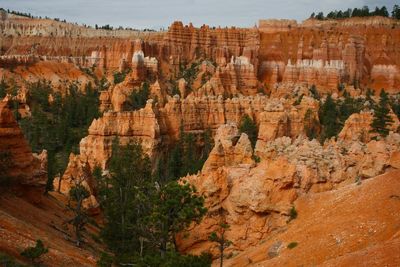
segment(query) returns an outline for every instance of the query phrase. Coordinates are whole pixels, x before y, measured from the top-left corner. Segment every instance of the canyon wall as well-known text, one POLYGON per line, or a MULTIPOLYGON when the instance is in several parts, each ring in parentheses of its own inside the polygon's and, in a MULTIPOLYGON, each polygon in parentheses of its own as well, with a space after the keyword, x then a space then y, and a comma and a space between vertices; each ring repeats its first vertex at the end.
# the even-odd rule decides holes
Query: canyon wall
POLYGON ((384 88, 392 93, 397 92, 400 85, 400 55, 398 47, 400 35, 400 23, 392 19, 380 17, 369 17, 330 21, 308 20, 302 23, 288 20, 261 20, 258 28, 212 28, 205 25, 199 28, 177 22, 173 23, 166 32, 109 31, 92 29, 71 24, 46 20, 19 18, 5 18, 0 21, 0 26, 3 30, 0 40, 1 53, 0 58, 0 65, 35 63, 39 60, 52 60, 72 63, 84 67, 97 66, 104 70, 114 71, 132 67, 134 52, 143 51, 144 55, 155 58, 158 62, 158 67, 164 79, 177 76, 181 65, 186 66, 199 59, 209 59, 219 67, 224 67, 216 75, 225 87, 239 87, 243 84, 251 86, 245 90, 238 90, 243 94, 253 94, 259 89, 256 80, 270 88, 277 84, 286 84, 290 85, 302 83, 309 86, 314 85, 328 92, 337 91, 338 84, 346 84, 364 88, 369 87, 378 90, 384 88), (244 75, 237 75, 238 68, 244 75), (241 77, 251 82, 242 82, 241 77))
POLYGON ((318 87, 331 91, 341 83, 354 84, 358 86, 371 87, 378 90, 384 88, 392 92, 397 92, 400 85, 399 67, 400 61, 400 55, 397 48, 400 39, 400 22, 392 19, 380 17, 373 17, 369 18, 355 18, 343 20, 326 21, 308 20, 300 24, 290 21, 284 21, 268 20, 260 21, 259 78, 263 81, 273 84, 281 82, 290 84, 299 83, 314 84, 318 87))

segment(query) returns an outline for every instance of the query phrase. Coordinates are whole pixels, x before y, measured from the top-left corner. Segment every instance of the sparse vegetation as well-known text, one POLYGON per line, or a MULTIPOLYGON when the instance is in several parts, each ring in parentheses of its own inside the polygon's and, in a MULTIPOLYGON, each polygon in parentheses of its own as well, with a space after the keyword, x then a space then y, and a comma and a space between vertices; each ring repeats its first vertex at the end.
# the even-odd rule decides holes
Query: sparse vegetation
POLYGON ((248 136, 250 141, 253 148, 254 150, 257 141, 258 135, 258 130, 257 126, 250 116, 246 114, 242 117, 239 129, 240 133, 246 133, 248 136))
POLYGON ((228 248, 232 243, 230 240, 226 239, 225 234, 225 232, 229 229, 229 225, 225 223, 220 223, 219 226, 219 228, 217 232, 212 232, 209 237, 209 239, 210 241, 218 243, 218 247, 220 254, 220 267, 223 267, 224 252, 226 248, 228 248))
POLYGON ((70 221, 74 227, 75 231, 76 241, 76 245, 79 247, 81 244, 82 240, 81 236, 81 232, 84 228, 86 224, 88 221, 88 216, 85 211, 82 205, 84 200, 90 196, 90 194, 84 186, 83 187, 81 183, 81 179, 80 182, 70 189, 69 193, 70 199, 74 201, 75 203, 76 204, 72 207, 73 213, 74 211, 74 216, 70 221))
POLYGON ((146 103, 150 96, 150 91, 149 84, 146 82, 144 82, 139 90, 135 90, 131 93, 129 97, 130 105, 130 109, 133 110, 137 110, 142 108, 145 107, 146 103))
POLYGON ((25 250, 21 252, 21 256, 25 257, 25 258, 29 259, 34 266, 38 266, 40 259, 41 256, 47 253, 48 253, 48 248, 45 247, 42 240, 41 241, 40 239, 36 241, 36 245, 33 247, 29 247, 25 249, 25 250))
MULTIPOLYGON (((310 18, 314 18, 319 20, 334 19, 341 19, 357 17, 365 17, 376 16, 389 17, 389 13, 386 7, 387 6, 378 7, 377 5, 374 10, 370 10, 368 6, 364 6, 361 8, 356 8, 352 9, 350 8, 346 10, 342 11, 343 10, 337 10, 329 12, 325 17, 323 13, 324 12, 312 13, 310 17, 310 18)), ((399 19, 400 15, 399 7, 396 3, 393 7, 392 13, 391 11, 392 18, 399 19)))
POLYGON ((180 64, 179 69, 179 73, 177 77, 177 79, 184 78, 187 83, 187 91, 189 94, 192 90, 192 85, 194 80, 196 79, 199 69, 200 62, 194 62, 188 67, 187 68, 184 64, 180 64))
POLYGON ((297 210, 296 210, 295 206, 292 206, 289 212, 289 222, 297 218, 298 214, 297 210))
POLYGON ((314 85, 312 85, 309 89, 310 92, 312 97, 315 99, 320 100, 320 96, 316 86, 314 85))
POLYGON ((118 84, 124 81, 126 77, 126 76, 128 73, 128 71, 122 71, 120 72, 115 72, 113 75, 114 80, 114 84, 118 84))
POLYGON ((296 242, 292 242, 288 244, 287 247, 288 249, 292 249, 298 246, 298 243, 296 242))

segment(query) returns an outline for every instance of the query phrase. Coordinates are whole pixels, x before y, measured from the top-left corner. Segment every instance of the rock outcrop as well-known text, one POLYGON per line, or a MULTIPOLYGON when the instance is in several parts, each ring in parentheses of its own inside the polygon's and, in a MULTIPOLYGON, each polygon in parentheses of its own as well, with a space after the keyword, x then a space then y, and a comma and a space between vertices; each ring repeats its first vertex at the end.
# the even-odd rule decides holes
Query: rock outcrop
POLYGON ((179 247, 184 251, 195 253, 207 250, 217 254, 217 247, 208 241, 209 234, 218 228, 218 224, 222 222, 230 224, 230 229, 225 237, 233 242, 233 246, 227 252, 242 251, 257 244, 273 232, 285 228, 290 217, 290 210, 299 196, 337 189, 352 183, 362 183, 362 180, 377 176, 392 168, 398 168, 398 152, 400 148, 400 134, 392 133, 383 140, 364 143, 357 141, 330 141, 323 146, 316 140, 310 141, 302 136, 294 140, 288 137, 280 137, 266 143, 258 141, 256 146, 255 153, 259 158, 260 162, 256 164, 253 160, 251 146, 246 143, 247 137, 242 135, 237 143, 238 135, 234 126, 226 125, 220 127, 216 135, 215 146, 210 155, 200 174, 181 178, 196 186, 200 194, 206 196, 206 205, 209 209, 208 215, 201 223, 190 230, 189 238, 180 239, 179 247))
POLYGON ((33 154, 20 128, 13 115, 13 114, 6 101, 0 101, 0 158, 1 178, 8 180, 12 183, 16 183, 34 185, 41 185, 46 183, 47 177, 47 152, 43 151, 40 155, 33 154))
MULTIPOLYGON (((376 137, 377 134, 371 132, 371 124, 373 120, 373 115, 372 111, 363 111, 360 113, 356 113, 351 115, 346 121, 343 128, 337 137, 340 139, 349 141, 352 140, 361 140, 362 142, 366 142, 370 141, 372 137, 376 137)), ((400 124, 399 120, 395 114, 391 111, 390 115, 393 121, 388 127, 389 131, 396 132, 400 124)))
POLYGON ((125 144, 135 141, 141 142, 144 151, 150 155, 155 151, 160 143, 160 127, 158 123, 155 111, 153 109, 153 104, 152 100, 148 100, 146 107, 137 111, 127 112, 107 112, 100 118, 93 121, 88 131, 88 136, 81 140, 80 145, 80 156, 83 162, 88 162, 92 170, 96 166, 105 168, 112 152, 112 143, 117 137, 120 143, 125 144))

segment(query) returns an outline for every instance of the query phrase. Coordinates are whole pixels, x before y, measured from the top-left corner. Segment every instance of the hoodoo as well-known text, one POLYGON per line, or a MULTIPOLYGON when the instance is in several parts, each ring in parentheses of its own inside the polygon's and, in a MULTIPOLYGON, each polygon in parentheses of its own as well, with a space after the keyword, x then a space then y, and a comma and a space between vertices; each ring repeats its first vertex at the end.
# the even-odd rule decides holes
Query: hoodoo
MULTIPOLYGON (((0 266, 136 266, 166 267, 175 266, 400 266, 400 67, 400 7, 395 5, 391 13, 384 6, 371 10, 367 7, 313 14, 302 22, 291 19, 262 19, 253 27, 230 27, 196 26, 175 21, 166 29, 152 30, 70 23, 59 19, 41 18, 19 11, 0 9, 0 266)), ((142 22, 139 8, 128 17, 142 22)), ((236 18, 246 17, 252 7, 246 6, 236 18)), ((105 19, 91 9, 90 18, 105 19)), ((122 6, 119 0, 111 5, 122 6)))

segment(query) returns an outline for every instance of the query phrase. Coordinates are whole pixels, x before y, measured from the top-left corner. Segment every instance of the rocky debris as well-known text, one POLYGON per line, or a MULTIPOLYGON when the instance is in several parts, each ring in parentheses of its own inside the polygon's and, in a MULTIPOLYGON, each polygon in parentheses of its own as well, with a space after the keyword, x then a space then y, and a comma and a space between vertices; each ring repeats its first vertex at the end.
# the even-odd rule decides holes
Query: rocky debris
POLYGON ((279 254, 279 252, 282 247, 282 241, 278 241, 272 245, 268 250, 268 257, 271 258, 277 257, 279 254))
POLYGON ((17 183, 33 185, 42 185, 46 183, 47 179, 47 152, 43 151, 40 155, 33 154, 17 122, 14 117, 7 101, 0 101, 0 149, 2 165, 4 178, 8 178, 13 183, 17 183))

